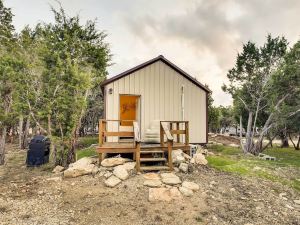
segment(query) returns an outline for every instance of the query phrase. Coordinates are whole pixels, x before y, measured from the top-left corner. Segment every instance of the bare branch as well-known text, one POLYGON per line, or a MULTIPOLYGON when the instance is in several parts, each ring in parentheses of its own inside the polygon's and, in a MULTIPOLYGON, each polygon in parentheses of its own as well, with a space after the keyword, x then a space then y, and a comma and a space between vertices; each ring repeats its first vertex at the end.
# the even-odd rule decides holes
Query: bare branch
POLYGON ((243 99, 239 96, 238 97, 244 105, 247 110, 249 110, 249 107, 248 106, 243 99))

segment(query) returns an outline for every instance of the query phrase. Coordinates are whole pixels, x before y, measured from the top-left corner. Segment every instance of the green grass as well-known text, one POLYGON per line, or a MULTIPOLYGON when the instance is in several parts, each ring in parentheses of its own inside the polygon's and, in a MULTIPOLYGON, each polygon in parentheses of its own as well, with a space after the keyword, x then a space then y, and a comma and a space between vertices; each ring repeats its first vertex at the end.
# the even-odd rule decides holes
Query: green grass
POLYGON ((300 151, 294 150, 294 148, 270 148, 265 151, 262 153, 267 154, 273 156, 277 158, 277 161, 274 163, 282 166, 286 165, 287 166, 291 165, 293 166, 300 167, 300 151))
POLYGON ((78 148, 80 149, 89 147, 93 144, 97 144, 98 142, 98 136, 87 136, 83 137, 80 137, 78 141, 78 148))
POLYGON ((88 157, 95 156, 97 155, 95 147, 91 147, 92 144, 98 144, 98 136, 86 136, 84 137, 80 137, 78 141, 76 155, 76 159, 78 160, 84 157, 88 157))
POLYGON ((292 148, 270 148, 263 152, 265 154, 276 157, 277 161, 267 161, 258 159, 258 157, 246 156, 243 154, 239 148, 217 145, 212 145, 209 150, 215 153, 216 155, 206 157, 210 166, 222 171, 234 173, 244 176, 248 176, 257 177, 264 179, 270 180, 274 182, 278 182, 284 185, 292 187, 299 191, 300 191, 300 183, 299 179, 300 169, 300 151, 296 151, 292 148), (276 171, 277 167, 281 169, 281 173, 277 173, 276 171), (290 170, 294 171, 294 173, 289 173, 290 170))
POLYGON ((95 150, 96 150, 95 147, 89 147, 91 148, 87 148, 79 150, 76 152, 76 156, 77 160, 82 159, 80 158, 87 157, 96 156, 97 154, 95 150))

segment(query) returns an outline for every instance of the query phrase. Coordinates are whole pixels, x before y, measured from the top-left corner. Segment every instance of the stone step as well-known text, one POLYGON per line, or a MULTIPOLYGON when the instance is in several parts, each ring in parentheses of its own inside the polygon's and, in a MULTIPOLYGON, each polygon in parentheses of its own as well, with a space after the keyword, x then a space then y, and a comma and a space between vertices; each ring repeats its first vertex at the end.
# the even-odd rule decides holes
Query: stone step
POLYGON ((156 162, 167 161, 167 159, 165 158, 160 157, 158 158, 140 158, 140 161, 143 162, 156 162))
POLYGON ((147 171, 162 170, 169 170, 171 169, 167 166, 141 166, 140 169, 142 171, 147 171))
POLYGON ((141 149, 140 154, 146 154, 159 153, 163 153, 166 151, 158 150, 142 150, 141 149))

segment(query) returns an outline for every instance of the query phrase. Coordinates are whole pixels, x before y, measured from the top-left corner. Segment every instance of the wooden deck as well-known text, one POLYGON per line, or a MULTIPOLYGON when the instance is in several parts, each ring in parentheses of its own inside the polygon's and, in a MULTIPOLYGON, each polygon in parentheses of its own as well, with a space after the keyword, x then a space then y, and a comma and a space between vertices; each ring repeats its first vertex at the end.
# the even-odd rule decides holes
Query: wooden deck
MULTIPOLYGON (((135 146, 134 142, 105 142, 101 147, 101 149, 120 149, 121 152, 122 150, 122 149, 130 149, 135 148, 135 146)), ((157 144, 147 143, 141 142, 141 147, 140 145, 141 150, 145 150, 158 149, 156 148, 162 149, 166 149, 169 147, 165 146, 161 146, 158 142, 157 144)), ((173 143, 173 147, 172 145, 173 150, 176 149, 181 149, 184 151, 189 151, 190 147, 191 146, 186 146, 186 144, 180 143, 173 143)), ((118 153, 118 150, 116 150, 116 153, 118 153)), ((126 154, 126 151, 124 150, 125 152, 126 154)), ((115 152, 110 152, 113 153, 115 152)), ((128 151, 127 153, 129 153, 128 151)))
POLYGON ((104 159, 107 153, 133 153, 133 158, 136 162, 136 167, 137 171, 144 170, 157 170, 166 169, 173 170, 172 157, 172 150, 181 149, 189 154, 190 149, 189 142, 189 136, 188 121, 160 121, 160 144, 152 144, 142 143, 140 137, 139 126, 137 122, 133 120, 133 132, 127 131, 108 131, 108 123, 111 122, 119 124, 122 124, 120 120, 100 120, 99 125, 99 145, 97 148, 99 155, 99 164, 104 159), (131 137, 133 141, 131 142, 106 142, 108 136, 117 137, 131 137), (152 165, 141 165, 149 163, 152 165), (184 135, 184 138, 179 137, 184 135))

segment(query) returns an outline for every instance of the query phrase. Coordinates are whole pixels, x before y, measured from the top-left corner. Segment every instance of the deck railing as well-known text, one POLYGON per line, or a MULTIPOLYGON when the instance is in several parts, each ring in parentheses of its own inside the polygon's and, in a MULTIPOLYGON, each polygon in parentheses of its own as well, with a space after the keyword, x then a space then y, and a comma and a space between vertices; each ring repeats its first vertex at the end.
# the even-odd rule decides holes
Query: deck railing
POLYGON ((160 142, 162 147, 163 147, 165 143, 164 144, 165 137, 165 135, 167 140, 168 154, 168 165, 171 171, 172 170, 173 170, 172 153, 173 140, 173 136, 172 136, 168 127, 167 122, 161 121, 160 124, 160 142))
MULTIPOLYGON (((138 121, 126 120, 132 122, 132 131, 120 131, 120 125, 125 120, 107 120, 101 119, 99 122, 99 146, 98 150, 99 154, 99 163, 104 159, 106 153, 133 153, 137 171, 140 171, 140 162, 141 140, 141 135, 138 121), (106 144, 112 144, 108 142, 108 137, 129 137, 133 138, 133 143, 122 147, 123 142, 118 144, 113 147, 110 147, 106 144), (108 126, 108 123, 117 123, 118 128, 115 126, 108 126)), ((182 147, 185 147, 189 145, 189 125, 188 121, 160 121, 160 145, 161 149, 166 149, 167 144, 168 158, 168 165, 171 170, 173 169, 172 156, 172 151, 173 147, 176 148, 174 142, 183 143, 182 147)))
MULTIPOLYGON (((139 125, 137 121, 129 120, 108 120, 100 119, 99 122, 99 148, 101 149, 105 143, 106 142, 108 142, 107 138, 110 137, 131 137, 133 138, 133 142, 132 147, 129 146, 128 148, 135 150, 134 153, 134 158, 136 161, 137 166, 137 170, 139 171, 140 165, 140 145, 141 139, 139 125), (133 126, 132 124, 133 131, 120 131, 119 128, 120 124, 122 124, 122 122, 132 122, 133 126), (109 130, 108 125, 108 123, 117 123, 118 127, 117 131, 114 130, 116 129, 112 129, 113 131, 109 130)), ((99 160, 101 161, 105 158, 105 153, 101 153, 101 155, 99 155, 99 160)))
POLYGON ((99 122, 99 146, 102 146, 104 142, 108 141, 107 140, 107 137, 133 137, 135 140, 135 135, 134 131, 120 131, 119 129, 121 122, 131 122, 133 123, 137 121, 131 120, 108 120, 100 119, 99 122), (114 131, 108 130, 108 123, 115 123, 118 127, 117 131, 114 130, 116 129, 111 129, 114 131))
POLYGON ((170 140, 172 136, 174 143, 175 141, 178 143, 182 142, 186 145, 189 145, 189 121, 160 121, 161 133, 160 140, 162 147, 164 144, 164 138, 166 134, 167 140, 170 140), (168 135, 163 131, 168 130, 168 135))

